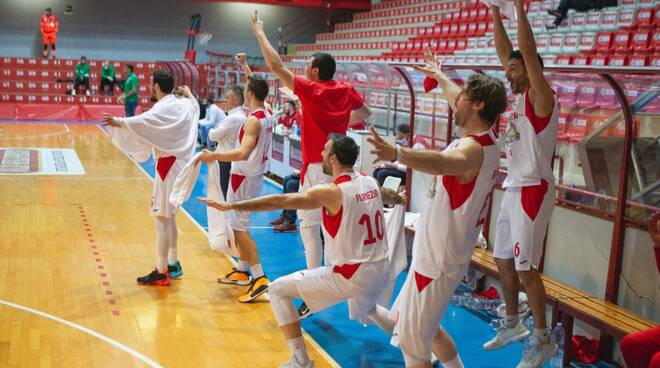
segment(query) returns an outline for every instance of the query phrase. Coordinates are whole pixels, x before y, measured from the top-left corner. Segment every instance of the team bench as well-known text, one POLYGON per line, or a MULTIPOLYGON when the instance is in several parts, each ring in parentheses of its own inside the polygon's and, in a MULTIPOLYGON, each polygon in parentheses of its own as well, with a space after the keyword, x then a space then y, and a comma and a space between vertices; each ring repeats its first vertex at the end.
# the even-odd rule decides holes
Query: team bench
MULTIPOLYGON (((546 291, 546 303, 552 307, 552 326, 561 320, 564 331, 564 355, 563 367, 570 364, 574 319, 582 321, 598 329, 609 337, 621 338, 630 333, 644 330, 656 326, 654 321, 647 319, 621 307, 603 300, 594 295, 565 284, 546 275, 541 275, 546 291)), ((499 279, 498 271, 491 252, 477 247, 472 257, 471 266, 477 270, 494 278, 499 279)), ((406 235, 414 236, 415 231, 414 227, 406 227, 406 235)), ((609 357, 609 351, 601 350, 601 357, 609 357)))

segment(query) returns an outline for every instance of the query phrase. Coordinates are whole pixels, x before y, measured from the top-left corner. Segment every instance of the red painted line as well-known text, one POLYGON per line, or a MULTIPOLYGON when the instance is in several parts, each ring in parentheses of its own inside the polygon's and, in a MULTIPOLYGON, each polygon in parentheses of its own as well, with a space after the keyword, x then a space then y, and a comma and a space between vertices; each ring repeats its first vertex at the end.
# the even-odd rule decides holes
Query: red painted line
POLYGON ((94 255, 99 255, 99 252, 95 252, 97 251, 93 252, 94 255))
POLYGON ((100 258, 96 258, 95 261, 97 262, 101 262, 101 259, 100 258))
POLYGON ((105 273, 100 273, 100 276, 103 277, 107 277, 107 274, 105 273))
POLYGON ((105 293, 107 295, 113 295, 112 291, 108 290, 106 290, 105 293))
POLYGON ((111 305, 115 305, 116 303, 117 302, 113 299, 109 299, 111 300, 108 300, 108 303, 111 305))
POLYGON ((112 314, 115 316, 119 316, 120 314, 121 313, 117 310, 112 310, 112 314))
POLYGON ((98 268, 99 269, 104 269, 103 265, 99 265, 98 268))
POLYGON ((91 248, 96 249, 97 249, 97 246, 96 245, 92 245, 91 248))
POLYGON ((108 281, 104 281, 101 283, 105 286, 109 286, 109 282, 108 281))

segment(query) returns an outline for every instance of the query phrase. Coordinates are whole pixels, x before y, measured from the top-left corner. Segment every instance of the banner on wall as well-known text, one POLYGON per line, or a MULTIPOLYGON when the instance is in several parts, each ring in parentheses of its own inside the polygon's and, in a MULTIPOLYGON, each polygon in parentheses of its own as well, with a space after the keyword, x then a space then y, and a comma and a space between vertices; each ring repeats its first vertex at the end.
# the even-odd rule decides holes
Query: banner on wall
POLYGON ((74 149, 29 148, 0 148, 0 175, 85 175, 85 171, 74 149))
POLYGON ((284 154, 284 138, 282 135, 278 134, 273 134, 272 147, 271 155, 272 159, 282 162, 283 162, 284 154))
POLYGON ((299 140, 290 140, 289 165, 295 169, 300 170, 302 167, 302 155, 301 144, 299 140))

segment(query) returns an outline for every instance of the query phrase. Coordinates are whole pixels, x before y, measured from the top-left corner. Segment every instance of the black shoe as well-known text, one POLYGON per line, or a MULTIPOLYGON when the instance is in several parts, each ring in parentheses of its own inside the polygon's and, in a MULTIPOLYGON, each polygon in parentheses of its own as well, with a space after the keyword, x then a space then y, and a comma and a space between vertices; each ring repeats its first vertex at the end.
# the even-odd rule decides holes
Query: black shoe
POLYGON ((311 311, 304 301, 303 302, 297 311, 300 319, 305 319, 313 315, 313 313, 311 313, 311 311))
POLYGON ((285 221, 285 216, 282 214, 280 214, 275 220, 270 223, 273 226, 278 226, 282 225, 285 221))
POLYGON ((139 277, 137 278, 137 282, 142 285, 166 286, 170 285, 170 279, 168 274, 162 274, 156 269, 149 274, 145 276, 139 277))
POLYGON ((547 10, 548 14, 549 14, 558 18, 563 18, 564 16, 561 12, 561 11, 555 9, 553 10, 547 10))

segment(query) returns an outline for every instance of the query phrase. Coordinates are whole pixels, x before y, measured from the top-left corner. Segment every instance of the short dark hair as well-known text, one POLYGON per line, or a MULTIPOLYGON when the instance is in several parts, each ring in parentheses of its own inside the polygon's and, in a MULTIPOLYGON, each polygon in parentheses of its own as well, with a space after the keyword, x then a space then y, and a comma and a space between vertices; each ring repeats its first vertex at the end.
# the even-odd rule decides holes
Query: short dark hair
MULTIPOLYGON (((514 50, 509 54, 509 59, 516 59, 520 61, 523 65, 525 64, 524 59, 520 50, 514 50)), ((540 64, 541 68, 544 68, 544 63, 542 58, 537 52, 537 57, 540 64)))
POLYGON ((260 101, 264 101, 268 95, 269 91, 269 86, 267 82, 264 78, 253 75, 248 77, 247 90, 253 93, 255 97, 260 101))
POLYGON ((312 67, 319 69, 319 79, 325 81, 333 79, 336 69, 336 64, 335 60, 331 55, 327 53, 318 52, 313 54, 312 67))
POLYGON ((152 77, 153 79, 153 84, 159 84, 160 89, 163 93, 168 94, 172 92, 174 87, 174 80, 173 76, 171 72, 160 69, 155 71, 154 72, 152 77))
POLYGON ((45 11, 52 12, 52 10, 49 6, 48 8, 45 8, 45 11))
POLYGON ((334 134, 330 135, 330 139, 332 142, 332 153, 336 156, 338 161, 342 166, 349 167, 353 167, 357 160, 359 153, 359 147, 355 141, 352 138, 345 135, 338 134, 334 134))
POLYGON ((479 115, 490 127, 495 123, 499 115, 505 111, 508 102, 504 85, 499 79, 479 73, 475 73, 470 76, 466 85, 465 90, 469 99, 474 102, 480 101, 485 103, 483 109, 479 111, 479 115))
POLYGON ((125 64, 125 65, 132 73, 134 70, 134 68, 132 64, 125 64))
POLYGON ((232 85, 228 88, 228 92, 229 90, 231 91, 236 95, 239 100, 241 105, 243 105, 244 101, 244 91, 242 86, 238 85, 232 85))
POLYGON ((396 128, 396 130, 404 134, 408 134, 409 132, 409 125, 407 124, 399 124, 396 128))
POLYGON ((296 105, 294 101, 292 100, 288 100, 287 99, 286 104, 289 104, 292 108, 293 106, 294 111, 296 109, 296 105))
POLYGON ((82 57, 79 59, 84 60, 86 61, 87 60, 86 56, 81 56, 82 57))

